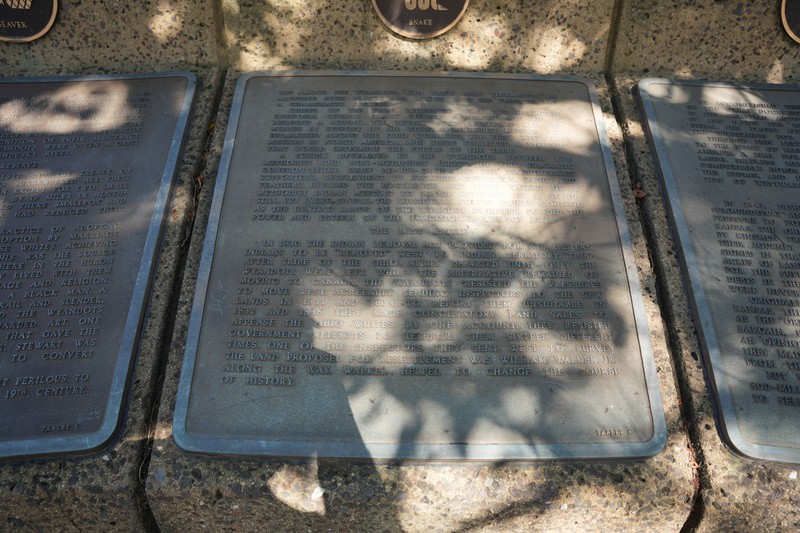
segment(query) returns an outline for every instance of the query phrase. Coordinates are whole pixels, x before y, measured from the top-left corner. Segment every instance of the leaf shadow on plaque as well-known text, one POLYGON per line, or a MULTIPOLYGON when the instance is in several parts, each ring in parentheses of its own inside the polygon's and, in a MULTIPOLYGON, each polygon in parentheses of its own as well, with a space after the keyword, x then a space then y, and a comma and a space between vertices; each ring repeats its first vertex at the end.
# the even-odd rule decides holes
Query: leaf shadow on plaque
MULTIPOLYGON (((641 373, 639 341, 630 309, 627 281, 605 170, 597 170, 598 152, 591 144, 593 124, 567 124, 567 128, 587 143, 536 149, 536 158, 513 164, 476 164, 471 156, 459 167, 432 173, 424 167, 405 176, 402 185, 384 181, 356 193, 354 198, 392 198, 376 216, 371 208, 344 229, 334 223, 316 228, 315 238, 328 242, 334 256, 345 257, 354 249, 350 272, 323 272, 333 281, 306 302, 297 297, 290 308, 291 316, 307 316, 308 337, 316 339, 306 358, 324 361, 339 378, 320 395, 318 390, 302 401, 311 409, 322 399, 325 412, 345 414, 335 436, 369 449, 371 457, 401 463, 423 459, 479 459, 470 448, 501 443, 510 450, 535 444, 571 459, 559 444, 587 440, 586 427, 599 431, 621 426, 644 442, 652 436, 645 390, 607 387, 608 377, 620 372, 641 373), (392 222, 392 237, 370 233, 377 220, 392 222), (580 419, 583 429, 569 428, 568 421, 580 419), (537 388, 526 385, 531 378, 547 385, 537 388), (580 188, 579 202, 568 193, 574 187, 580 188), (566 366, 581 376, 567 376, 566 366), (449 447, 444 455, 434 447, 449 447), (374 442, 384 444, 376 454, 374 442)), ((475 154, 490 153, 491 144, 470 142, 467 123, 485 110, 456 106, 430 119, 426 140, 445 151, 454 146, 475 147, 475 154)), ((495 146, 526 147, 524 139, 498 133, 495 146)), ((299 427, 301 439, 319 438, 319 425, 299 427)), ((314 290, 313 274, 301 276, 300 287, 314 290)), ((613 475, 599 467, 597 480, 613 475)), ((518 109, 518 116, 530 115, 531 109, 518 109)), ((493 460, 496 469, 507 461, 493 460)), ((336 462, 319 461, 334 469, 336 462)), ((391 116, 375 114, 390 123, 391 116)))
MULTIPOLYGON (((433 111, 423 101, 409 100, 403 112, 415 122, 412 136, 368 150, 377 157, 354 158, 339 150, 340 169, 296 177, 292 188, 319 189, 311 202, 287 202, 285 222, 247 225, 239 210, 220 222, 231 231, 217 243, 244 238, 255 247, 272 247, 274 261, 255 253, 245 275, 283 275, 276 267, 295 266, 287 292, 262 293, 270 302, 243 299, 244 313, 277 318, 270 328, 286 323, 287 345, 260 344, 267 370, 243 367, 241 378, 258 380, 257 373, 279 380, 244 398, 237 394, 220 401, 208 392, 221 388, 217 373, 191 385, 205 391, 203 410, 191 423, 215 435, 253 435, 268 447, 274 442, 299 441, 303 453, 282 446, 280 456, 361 457, 363 471, 385 476, 383 463, 412 465, 414 461, 484 461, 496 476, 511 476, 503 465, 510 460, 533 458, 521 451, 536 445, 545 458, 581 459, 568 445, 576 443, 611 443, 622 434, 631 441, 647 442, 653 435, 647 391, 632 381, 643 380, 640 340, 627 285, 636 269, 624 264, 610 186, 585 85, 572 81, 576 96, 531 104, 508 104, 496 116, 490 105, 464 100, 433 111), (360 168, 378 167, 391 151, 414 153, 413 163, 363 178, 360 168), (303 390, 280 389, 282 375, 303 379, 303 390), (320 214, 349 215, 345 218, 323 218, 320 214), (278 362, 295 368, 276 371, 278 362)), ((371 97, 358 120, 386 132, 403 132, 389 98, 371 97)), ((319 484, 325 492, 325 514, 341 511, 341 489, 335 483, 340 461, 319 458, 319 484)), ((530 505, 560 489, 527 480, 520 494, 531 491, 530 505)), ((582 468, 601 485, 618 479, 610 467, 592 467, 584 462, 582 468)), ((208 332, 198 345, 215 342, 214 354, 223 353, 228 338, 208 332)), ((237 207, 252 200, 253 194, 244 190, 224 201, 237 207)), ((232 261, 230 273, 217 279, 238 280, 243 266, 232 261)), ((377 493, 391 499, 396 491, 386 482, 377 493)), ((631 471, 647 471, 647 465, 636 465, 631 471)), ((241 327, 232 336, 249 336, 241 327)), ((276 151, 275 159, 292 157, 276 151)), ((517 505, 503 510, 515 514, 517 505)))
MULTIPOLYGON (((19 90, 0 100, 0 136, 10 140, 0 153, 0 163, 14 163, 3 170, 1 204, 4 235, 26 234, 31 228, 33 237, 5 238, 11 245, 3 260, 25 265, 20 284, 3 283, 2 302, 16 301, 20 309, 33 309, 36 318, 18 326, 16 321, 4 323, 9 329, 32 328, 13 337, 8 333, 0 346, 0 371, 39 373, 50 376, 80 372, 92 381, 85 393, 71 395, 68 410, 62 405, 22 407, 32 395, 17 402, 17 410, 3 412, 2 420, 21 431, 41 432, 41 427, 73 427, 91 442, 109 421, 106 411, 113 382, 120 379, 127 390, 126 374, 134 364, 136 340, 129 341, 125 334, 133 305, 144 306, 134 294, 135 287, 142 288, 137 274, 155 269, 156 258, 142 256, 151 225, 169 143, 151 149, 146 160, 141 157, 148 141, 142 134, 151 122, 172 120, 181 113, 182 99, 174 95, 183 88, 162 86, 159 96, 143 96, 141 80, 109 79, 27 83, 25 96, 18 96, 19 90), (25 369, 13 368, 10 351, 29 350, 25 369), (13 340, 27 339, 31 347, 21 348, 13 340), (132 362, 130 368, 118 367, 118 358, 132 362), (153 119, 156 106, 160 118, 153 119)), ((122 403, 118 417, 125 419, 126 403, 122 403)), ((3 312, 3 318, 8 321, 13 315, 3 312)), ((14 91, 14 83, 1 88, 14 91)))
MULTIPOLYGON (((565 440, 559 428, 562 420, 580 415, 573 402, 588 382, 603 380, 591 377, 577 385, 556 372, 561 360, 573 363, 582 356, 596 364, 603 355, 595 352, 575 355, 573 342, 560 343, 563 322, 584 322, 589 316, 602 317, 610 331, 580 335, 594 340, 581 346, 610 352, 637 341, 630 339, 630 320, 620 316, 614 305, 591 309, 599 281, 610 282, 603 295, 608 301, 625 303, 612 292, 614 283, 624 285, 613 249, 618 247, 615 224, 595 224, 590 218, 611 208, 603 174, 596 183, 580 177, 581 201, 574 201, 569 193, 556 193, 558 178, 525 179, 535 175, 538 162, 524 165, 466 163, 436 176, 422 169, 416 188, 393 191, 390 211, 397 219, 398 240, 385 243, 400 249, 398 255, 413 258, 400 267, 403 262, 390 260, 378 272, 376 296, 357 299, 358 316, 369 316, 364 327, 380 329, 379 353, 364 358, 369 365, 385 358, 407 364, 426 365, 434 377, 443 370, 461 372, 445 385, 431 387, 425 374, 402 381, 384 380, 386 388, 370 397, 415 398, 415 404, 397 412, 396 420, 403 428, 401 441, 452 444, 461 447, 461 457, 467 458, 466 444, 509 442, 523 445, 565 440), (548 368, 554 368, 544 397, 539 397, 518 380, 546 374, 548 368), (533 206, 544 206, 539 197, 546 196, 553 207, 533 213, 533 206), (415 215, 402 215, 405 205, 415 205, 415 215), (569 356, 559 355, 566 344, 574 349, 569 356), (589 252, 574 243, 592 241, 589 252), (592 266, 572 271, 581 261, 592 266), (578 275, 598 277, 574 282, 578 275), (402 291, 402 302, 391 301, 402 291), (565 411, 555 407, 572 403, 565 411)), ((486 141, 470 142, 468 130, 461 127, 485 111, 463 104, 431 119, 428 143, 440 139, 444 146, 461 144, 475 153, 489 153, 486 141)), ((584 155, 573 145, 570 150, 537 148, 538 161, 562 161, 563 165, 541 164, 543 174, 558 168, 572 168, 574 158, 584 155)), ((502 133, 494 136, 496 146, 512 146, 520 141, 502 133)), ((354 378, 350 398, 358 398, 369 386, 354 378)), ((368 414, 388 407, 363 404, 368 414)), ((575 175, 568 169, 562 175, 575 175)))
POLYGON ((798 238, 796 218, 800 203, 797 199, 797 164, 791 136, 783 136, 780 149, 773 141, 796 117, 792 110, 780 109, 757 89, 709 85, 685 86, 655 83, 647 90, 659 114, 648 119, 656 122, 660 142, 666 151, 662 169, 668 179, 660 182, 672 211, 672 229, 678 248, 685 289, 702 351, 704 375, 715 407, 717 427, 726 444, 768 443, 778 445, 787 435, 789 408, 774 405, 773 390, 780 391, 791 367, 787 362, 798 357, 795 339, 800 313, 796 283, 798 238), (678 118, 665 117, 665 109, 678 118))

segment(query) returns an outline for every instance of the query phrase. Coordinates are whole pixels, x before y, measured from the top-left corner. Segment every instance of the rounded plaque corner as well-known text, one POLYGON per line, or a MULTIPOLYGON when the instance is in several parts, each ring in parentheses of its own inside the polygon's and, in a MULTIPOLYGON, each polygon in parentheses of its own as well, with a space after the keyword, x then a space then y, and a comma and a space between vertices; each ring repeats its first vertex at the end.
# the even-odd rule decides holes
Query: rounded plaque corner
POLYGON ((187 85, 187 90, 196 87, 199 83, 197 74, 193 72, 185 70, 179 70, 171 73, 174 77, 182 78, 186 81, 187 85))
POLYGON ((737 426, 733 428, 729 427, 723 418, 717 420, 717 425, 720 439, 725 448, 733 455, 745 461, 778 461, 780 460, 764 452, 766 447, 751 441, 744 436, 737 426))
POLYGON ((121 419, 116 420, 109 420, 105 423, 94 433, 85 438, 85 446, 79 449, 75 448, 75 453, 83 453, 89 455, 98 454, 112 447, 120 438, 123 424, 121 419))
POLYGON ((658 83, 662 83, 665 81, 661 78, 652 77, 648 77, 640 80, 637 85, 639 91, 646 93, 651 85, 658 83))
POLYGON ((185 419, 179 420, 176 416, 173 420, 172 429, 172 438, 177 447, 181 450, 188 453, 198 453, 203 450, 198 444, 198 439, 189 433, 186 427, 185 419))
POLYGON ((665 450, 668 438, 666 427, 655 430, 650 440, 644 442, 641 458, 651 458, 661 453, 665 450))
POLYGON ((759 461, 770 460, 770 458, 759 452, 762 447, 744 438, 738 430, 738 428, 731 432, 724 422, 718 425, 720 439, 726 449, 733 455, 745 461, 759 461))

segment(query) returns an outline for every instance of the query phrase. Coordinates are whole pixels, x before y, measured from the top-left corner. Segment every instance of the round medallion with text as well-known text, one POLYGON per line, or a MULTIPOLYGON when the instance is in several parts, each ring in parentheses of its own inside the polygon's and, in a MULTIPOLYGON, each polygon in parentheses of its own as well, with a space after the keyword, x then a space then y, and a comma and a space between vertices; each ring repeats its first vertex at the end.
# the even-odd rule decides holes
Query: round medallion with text
POLYGON ((424 39, 438 36, 446 32, 456 25, 466 11, 469 0, 372 0, 374 7, 382 21, 395 32, 406 37, 416 39, 424 39))
POLYGON ((57 0, 0 0, 0 41, 8 41, 25 42, 37 39, 46 33, 52 26, 56 16, 57 8, 57 0))

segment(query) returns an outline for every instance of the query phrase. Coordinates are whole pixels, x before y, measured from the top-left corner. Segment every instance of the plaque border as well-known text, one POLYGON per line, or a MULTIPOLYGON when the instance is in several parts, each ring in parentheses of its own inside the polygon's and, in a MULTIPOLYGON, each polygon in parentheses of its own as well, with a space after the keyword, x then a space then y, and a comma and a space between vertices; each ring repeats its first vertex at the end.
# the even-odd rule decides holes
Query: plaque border
POLYGON ((118 349, 113 376, 109 383, 109 390, 104 419, 98 429, 92 435, 55 437, 49 436, 38 439, 0 441, 0 461, 59 456, 69 454, 92 454, 107 448, 117 438, 125 416, 130 397, 128 387, 138 350, 145 313, 149 305, 149 292, 160 257, 158 253, 174 184, 188 131, 192 107, 198 83, 196 75, 186 70, 159 73, 124 74, 53 77, 17 77, 0 79, 0 83, 62 83, 103 81, 184 78, 186 86, 173 132, 169 140, 170 146, 166 157, 145 240, 130 303, 118 349))
POLYGON ((759 90, 800 91, 800 85, 720 82, 703 80, 675 80, 664 78, 646 78, 639 81, 637 93, 642 104, 643 122, 654 159, 660 184, 664 192, 663 199, 677 249, 682 276, 704 358, 708 383, 715 401, 715 418, 724 444, 734 453, 742 458, 790 463, 800 463, 800 449, 754 443, 744 437, 739 428, 733 397, 728 385, 712 312, 703 285, 703 280, 699 268, 690 229, 685 219, 672 166, 669 161, 667 145, 656 118, 655 105, 648 92, 651 85, 660 85, 702 87, 716 87, 745 90, 759 90))
POLYGON ((622 199, 596 89, 591 81, 574 77, 549 77, 520 74, 450 72, 336 71, 260 71, 246 74, 238 80, 233 98, 199 265, 173 420, 173 437, 178 447, 187 452, 202 455, 225 455, 297 458, 317 457, 386 461, 503 461, 610 459, 631 459, 649 457, 658 454, 666 445, 667 430, 648 325, 622 199), (205 303, 221 214, 245 91, 250 80, 265 77, 404 77, 454 79, 458 78, 544 81, 579 83, 585 87, 592 110, 607 179, 629 290, 631 306, 642 362, 644 384, 650 404, 653 432, 649 440, 640 442, 617 442, 582 444, 569 443, 525 444, 438 445, 363 443, 357 445, 319 441, 271 441, 246 437, 210 437, 191 434, 186 427, 189 403, 205 303))

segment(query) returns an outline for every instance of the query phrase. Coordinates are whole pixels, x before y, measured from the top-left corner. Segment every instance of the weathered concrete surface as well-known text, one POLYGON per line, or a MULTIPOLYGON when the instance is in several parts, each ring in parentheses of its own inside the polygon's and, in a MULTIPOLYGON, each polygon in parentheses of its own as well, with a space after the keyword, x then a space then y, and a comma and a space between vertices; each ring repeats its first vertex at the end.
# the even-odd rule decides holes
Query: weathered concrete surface
MULTIPOLYGON (((694 493, 694 469, 678 406, 679 402, 660 315, 654 298, 655 286, 627 172, 620 132, 615 123, 604 81, 595 74, 616 158, 642 282, 669 433, 665 452, 643 461, 549 462, 535 464, 403 463, 377 465, 312 460, 304 464, 275 460, 213 459, 193 457, 177 449, 171 437, 173 410, 199 259, 213 184, 209 178, 200 199, 200 209, 190 249, 156 430, 147 482, 147 496, 162 532, 206 528, 222 531, 247 530, 266 526, 279 530, 329 530, 386 531, 526 530, 571 531, 575 529, 629 531, 633 523, 640 531, 678 531, 689 517, 694 493)), ((215 175, 233 87, 241 72, 232 72, 228 77, 206 176, 215 175)), ((340 68, 336 54, 331 54, 331 64, 315 64, 320 68, 340 68)), ((389 68, 380 62, 370 68, 389 68)), ((367 68, 360 64, 348 64, 353 68, 367 68)))
POLYGON ((694 492, 694 473, 660 317, 654 299, 655 285, 638 221, 618 128, 615 124, 601 76, 613 9, 611 1, 593 5, 590 17, 581 2, 547 2, 528 5, 515 2, 473 2, 465 18, 454 30, 437 40, 418 43, 392 35, 379 21, 368 4, 282 2, 259 6, 227 1, 222 4, 231 68, 205 175, 209 178, 200 199, 200 209, 188 258, 147 481, 147 495, 162 531, 177 531, 206 527, 222 531, 269 527, 276 530, 309 529, 340 529, 365 531, 476 530, 515 530, 537 528, 556 531, 577 529, 627 531, 633 523, 640 531, 678 531, 689 516, 694 492), (306 465, 273 460, 212 459, 191 457, 177 449, 171 438, 172 414, 206 216, 233 87, 240 73, 267 68, 535 71, 548 74, 575 74, 592 77, 599 86, 625 196, 646 303, 669 432, 666 451, 645 461, 476 465, 471 463, 382 465, 309 461, 306 465))
POLYGON ((199 65, 216 66, 220 65, 219 32, 215 17, 216 4, 212 0, 182 1, 165 1, 148 0, 133 2, 113 3, 96 0, 66 0, 59 3, 58 15, 52 29, 40 39, 27 43, 0 42, 0 71, 4 77, 21 75, 147 72, 171 70, 191 70, 199 65))
POLYGON ((287 0, 262 3, 222 0, 226 44, 229 48, 230 67, 243 72, 273 68, 292 69, 443 70, 526 72, 548 74, 572 72, 600 73, 603 69, 614 5, 612 0, 593 1, 590 10, 579 0, 546 0, 534 2, 473 0, 462 20, 452 30, 435 40, 417 41, 396 36, 379 20, 370 1, 346 2, 323 0, 308 2, 287 0))
POLYGON ((731 453, 722 442, 715 423, 713 406, 705 378, 701 352, 676 258, 677 254, 668 223, 654 165, 642 126, 640 109, 631 91, 643 77, 683 78, 778 83, 795 83, 800 75, 800 47, 785 34, 780 23, 779 3, 694 1, 658 2, 636 1, 624 2, 612 74, 619 121, 623 129, 632 173, 647 196, 640 201, 639 208, 656 272, 659 298, 669 334, 669 342, 681 388, 683 405, 700 473, 700 482, 697 505, 687 527, 697 531, 794 531, 800 529, 800 484, 797 480, 798 465, 788 466, 743 460, 731 453))
POLYGON ((203 88, 196 96, 194 116, 163 237, 163 247, 130 387, 130 398, 123 430, 117 442, 101 454, 89 457, 0 464, 0 529, 6 531, 140 531, 155 527, 142 484, 146 475, 150 425, 159 391, 164 349, 171 335, 175 289, 182 267, 186 240, 193 212, 195 183, 202 158, 208 124, 221 78, 211 2, 169 3, 150 1, 117 4, 97 1, 60 1, 60 13, 51 31, 41 39, 30 43, 0 43, 0 70, 3 76, 156 72, 180 69, 194 72, 203 88))
POLYGON ((623 114, 626 140, 638 185, 646 195, 638 204, 645 227, 658 281, 658 293, 663 315, 668 325, 669 341, 681 388, 684 412, 692 438, 695 460, 700 468, 700 499, 691 523, 702 531, 754 531, 761 528, 768 531, 789 531, 800 527, 800 486, 796 479, 798 467, 748 461, 733 455, 724 445, 717 430, 712 402, 704 373, 701 351, 677 260, 677 251, 671 235, 653 162, 641 125, 639 108, 631 93, 638 80, 617 76, 615 82, 620 96, 618 102, 623 114))
POLYGON ((618 22, 618 34, 612 64, 612 72, 629 73, 635 76, 665 76, 690 79, 709 79, 722 81, 745 80, 761 80, 773 83, 789 83, 798 79, 798 64, 800 60, 800 47, 783 31, 780 18, 780 2, 759 2, 696 0, 675 0, 668 2, 653 2, 645 0, 625 1, 618 22))

